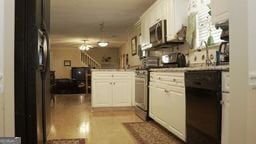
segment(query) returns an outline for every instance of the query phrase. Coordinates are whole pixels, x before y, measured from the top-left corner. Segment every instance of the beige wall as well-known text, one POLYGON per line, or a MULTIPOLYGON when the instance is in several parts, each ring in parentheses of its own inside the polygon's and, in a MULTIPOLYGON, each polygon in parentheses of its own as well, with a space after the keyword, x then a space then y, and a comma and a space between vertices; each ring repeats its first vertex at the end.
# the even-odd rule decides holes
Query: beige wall
MULTIPOLYGON (((249 52, 249 73, 252 74, 256 74, 256 56, 255 58, 256 52, 255 44, 256 38, 256 28, 255 30, 256 20, 255 15, 256 11, 255 7, 256 5, 256 1, 254 0, 248 0, 248 28, 249 52)), ((248 143, 251 144, 255 143, 256 131, 256 124, 255 126, 256 118, 256 89, 254 89, 250 88, 249 93, 248 105, 247 109, 248 115, 247 134, 248 143)))
POLYGON ((1 95, 0 93, 0 137, 3 136, 9 137, 14 136, 14 129, 15 125, 14 120, 14 5, 14 0, 0 0, 0 48, 1 52, 0 57, 0 72, 4 72, 4 93, 1 95))
POLYGON ((119 49, 117 48, 95 48, 90 50, 89 49, 88 54, 91 56, 101 64, 102 64, 102 68, 119 68, 119 49), (111 57, 112 59, 110 63, 106 63, 102 62, 102 58, 105 57, 111 57))
POLYGON ((256 91, 252 89, 249 85, 249 73, 255 72, 256 68, 255 45, 255 27, 256 21, 254 13, 256 12, 255 7, 256 3, 255 0, 238 0, 234 3, 230 1, 230 30, 231 52, 231 86, 230 84, 231 92, 231 96, 230 107, 231 111, 229 116, 230 144, 255 144, 256 128, 255 122, 256 120, 256 91))
POLYGON ((134 56, 132 56, 131 51, 131 39, 135 36, 137 36, 137 42, 138 40, 139 37, 138 37, 140 33, 140 27, 135 27, 134 25, 134 27, 130 29, 128 33, 129 33, 129 35, 127 39, 127 42, 122 46, 120 50, 120 54, 119 57, 124 54, 128 54, 129 55, 129 59, 128 63, 131 67, 141 65, 141 61, 139 56, 138 55, 138 54, 134 56))
POLYGON ((79 49, 71 48, 52 48, 51 51, 51 70, 56 72, 55 73, 56 78, 71 78, 71 68, 72 67, 87 67, 81 62, 80 55, 80 51, 79 49), (69 67, 65 66, 64 65, 64 60, 71 60, 71 67, 69 67))
MULTIPOLYGON (((51 70, 55 71, 56 77, 57 78, 70 78, 71 76, 71 68, 72 67, 87 67, 87 65, 86 65, 81 62, 80 55, 80 50, 77 48, 52 48, 51 51, 51 70), (66 67, 64 65, 64 60, 71 60, 72 65, 71 66, 71 67, 66 67)), ((96 48, 89 51, 88 50, 88 54, 92 57, 97 61, 103 65, 103 68, 118 68, 119 66, 119 49, 113 48, 96 48), (102 63, 102 57, 104 57, 104 56, 113 58, 112 59, 113 67, 104 67, 104 64, 106 63, 102 63)))

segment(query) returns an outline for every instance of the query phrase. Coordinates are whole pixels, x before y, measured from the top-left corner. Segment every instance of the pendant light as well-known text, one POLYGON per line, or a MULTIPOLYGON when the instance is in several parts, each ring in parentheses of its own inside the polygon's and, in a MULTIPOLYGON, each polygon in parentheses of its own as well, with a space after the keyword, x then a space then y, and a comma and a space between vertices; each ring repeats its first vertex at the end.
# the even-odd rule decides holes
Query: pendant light
POLYGON ((88 51, 93 47, 91 46, 86 44, 86 41, 88 40, 82 40, 85 42, 78 48, 82 51, 86 51, 84 50, 88 51))
POLYGON ((99 41, 98 44, 101 48, 102 47, 107 47, 109 44, 109 42, 105 41, 103 37, 104 37, 104 23, 100 24, 100 29, 102 36, 100 43, 99 41))

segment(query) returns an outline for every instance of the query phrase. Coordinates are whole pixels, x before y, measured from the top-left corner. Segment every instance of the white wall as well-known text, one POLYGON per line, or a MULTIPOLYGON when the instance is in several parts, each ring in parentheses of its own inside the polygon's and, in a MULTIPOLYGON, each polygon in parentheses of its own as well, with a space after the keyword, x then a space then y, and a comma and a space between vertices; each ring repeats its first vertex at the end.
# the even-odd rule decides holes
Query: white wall
POLYGON ((247 0, 237 0, 235 3, 230 1, 230 43, 231 51, 230 49, 231 54, 230 65, 231 67, 230 72, 231 76, 230 81, 231 93, 230 110, 229 127, 230 135, 229 133, 230 144, 246 144, 246 134, 247 136, 246 129, 247 112, 246 105, 247 107, 248 87, 248 44, 247 39, 248 41, 247 20, 247 0))
POLYGON ((255 41, 256 39, 256 28, 255 30, 256 20, 255 16, 256 10, 256 1, 254 0, 249 0, 248 5, 248 24, 249 40, 249 70, 252 71, 256 71, 256 61, 255 63, 256 57, 255 57, 256 55, 255 41))
POLYGON ((255 28, 254 28, 256 24, 255 13, 256 12, 255 7, 256 3, 255 0, 237 0, 236 2, 230 1, 230 29, 231 51, 231 73, 231 100, 230 107, 231 111, 229 116, 230 116, 229 126, 230 134, 230 144, 254 144, 256 135, 256 127, 255 123, 256 119, 256 92, 249 87, 249 83, 248 76, 249 78, 249 73, 256 70, 256 66, 255 62, 256 60, 255 53, 256 55, 255 44, 256 32, 255 28))
POLYGON ((4 120, 0 120, 3 124, 4 125, 0 127, 0 135, 3 136, 14 136, 14 15, 15 17, 14 10, 15 10, 14 5, 15 7, 14 2, 16 0, 0 0, 0 48, 2 51, 0 55, 0 59, 2 63, 3 64, 0 64, 2 66, 2 70, 4 73, 4 92, 0 99, 2 100, 2 103, 0 103, 3 108, 3 112, 0 111, 0 116, 4 120))
MULTIPOLYGON (((3 59, 4 61, 3 54, 3 46, 4 48, 3 43, 3 16, 4 12, 3 11, 4 5, 3 0, 0 0, 0 76, 2 72, 3 74, 3 59)), ((4 135, 3 134, 3 95, 1 93, 1 89, 0 92, 0 136, 4 135)), ((0 86, 2 83, 0 79, 0 81, 0 86)))
MULTIPOLYGON (((255 7, 256 5, 256 1, 254 0, 248 0, 248 27, 249 53, 249 73, 256 73, 256 49, 255 45, 256 37, 256 28, 255 30, 256 23, 256 19, 255 15, 256 11, 255 7)), ((248 114, 247 129, 247 134, 248 144, 253 144, 255 143, 256 131, 256 123, 255 125, 256 119, 256 90, 252 90, 250 87, 249 92, 249 94, 247 110, 248 114)))

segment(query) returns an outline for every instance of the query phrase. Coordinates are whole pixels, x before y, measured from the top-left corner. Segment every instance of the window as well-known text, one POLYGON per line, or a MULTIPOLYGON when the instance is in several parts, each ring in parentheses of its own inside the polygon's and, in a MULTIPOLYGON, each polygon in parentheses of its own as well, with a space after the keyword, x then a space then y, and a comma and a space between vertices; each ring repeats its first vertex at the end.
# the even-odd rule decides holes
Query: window
POLYGON ((210 1, 212 0, 190 0, 189 12, 196 12, 196 48, 200 47, 202 41, 208 41, 209 36, 212 36, 213 38, 213 42, 216 44, 221 42, 220 36, 222 31, 221 29, 217 29, 216 30, 215 25, 213 25, 211 21, 211 17, 210 12, 211 12, 210 5, 210 1))

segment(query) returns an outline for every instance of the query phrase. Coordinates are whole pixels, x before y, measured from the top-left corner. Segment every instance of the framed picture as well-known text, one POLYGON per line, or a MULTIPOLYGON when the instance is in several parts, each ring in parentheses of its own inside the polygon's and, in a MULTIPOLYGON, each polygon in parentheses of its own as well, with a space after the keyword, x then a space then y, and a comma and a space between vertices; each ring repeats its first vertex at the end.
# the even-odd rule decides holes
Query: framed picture
POLYGON ((64 60, 64 66, 71 66, 71 60, 64 60))
POLYGON ((126 54, 126 58, 125 62, 126 60, 126 65, 130 64, 129 63, 129 56, 130 55, 126 54))
POLYGON ((136 55, 137 53, 137 36, 136 36, 132 38, 131 41, 131 48, 132 56, 136 55))

